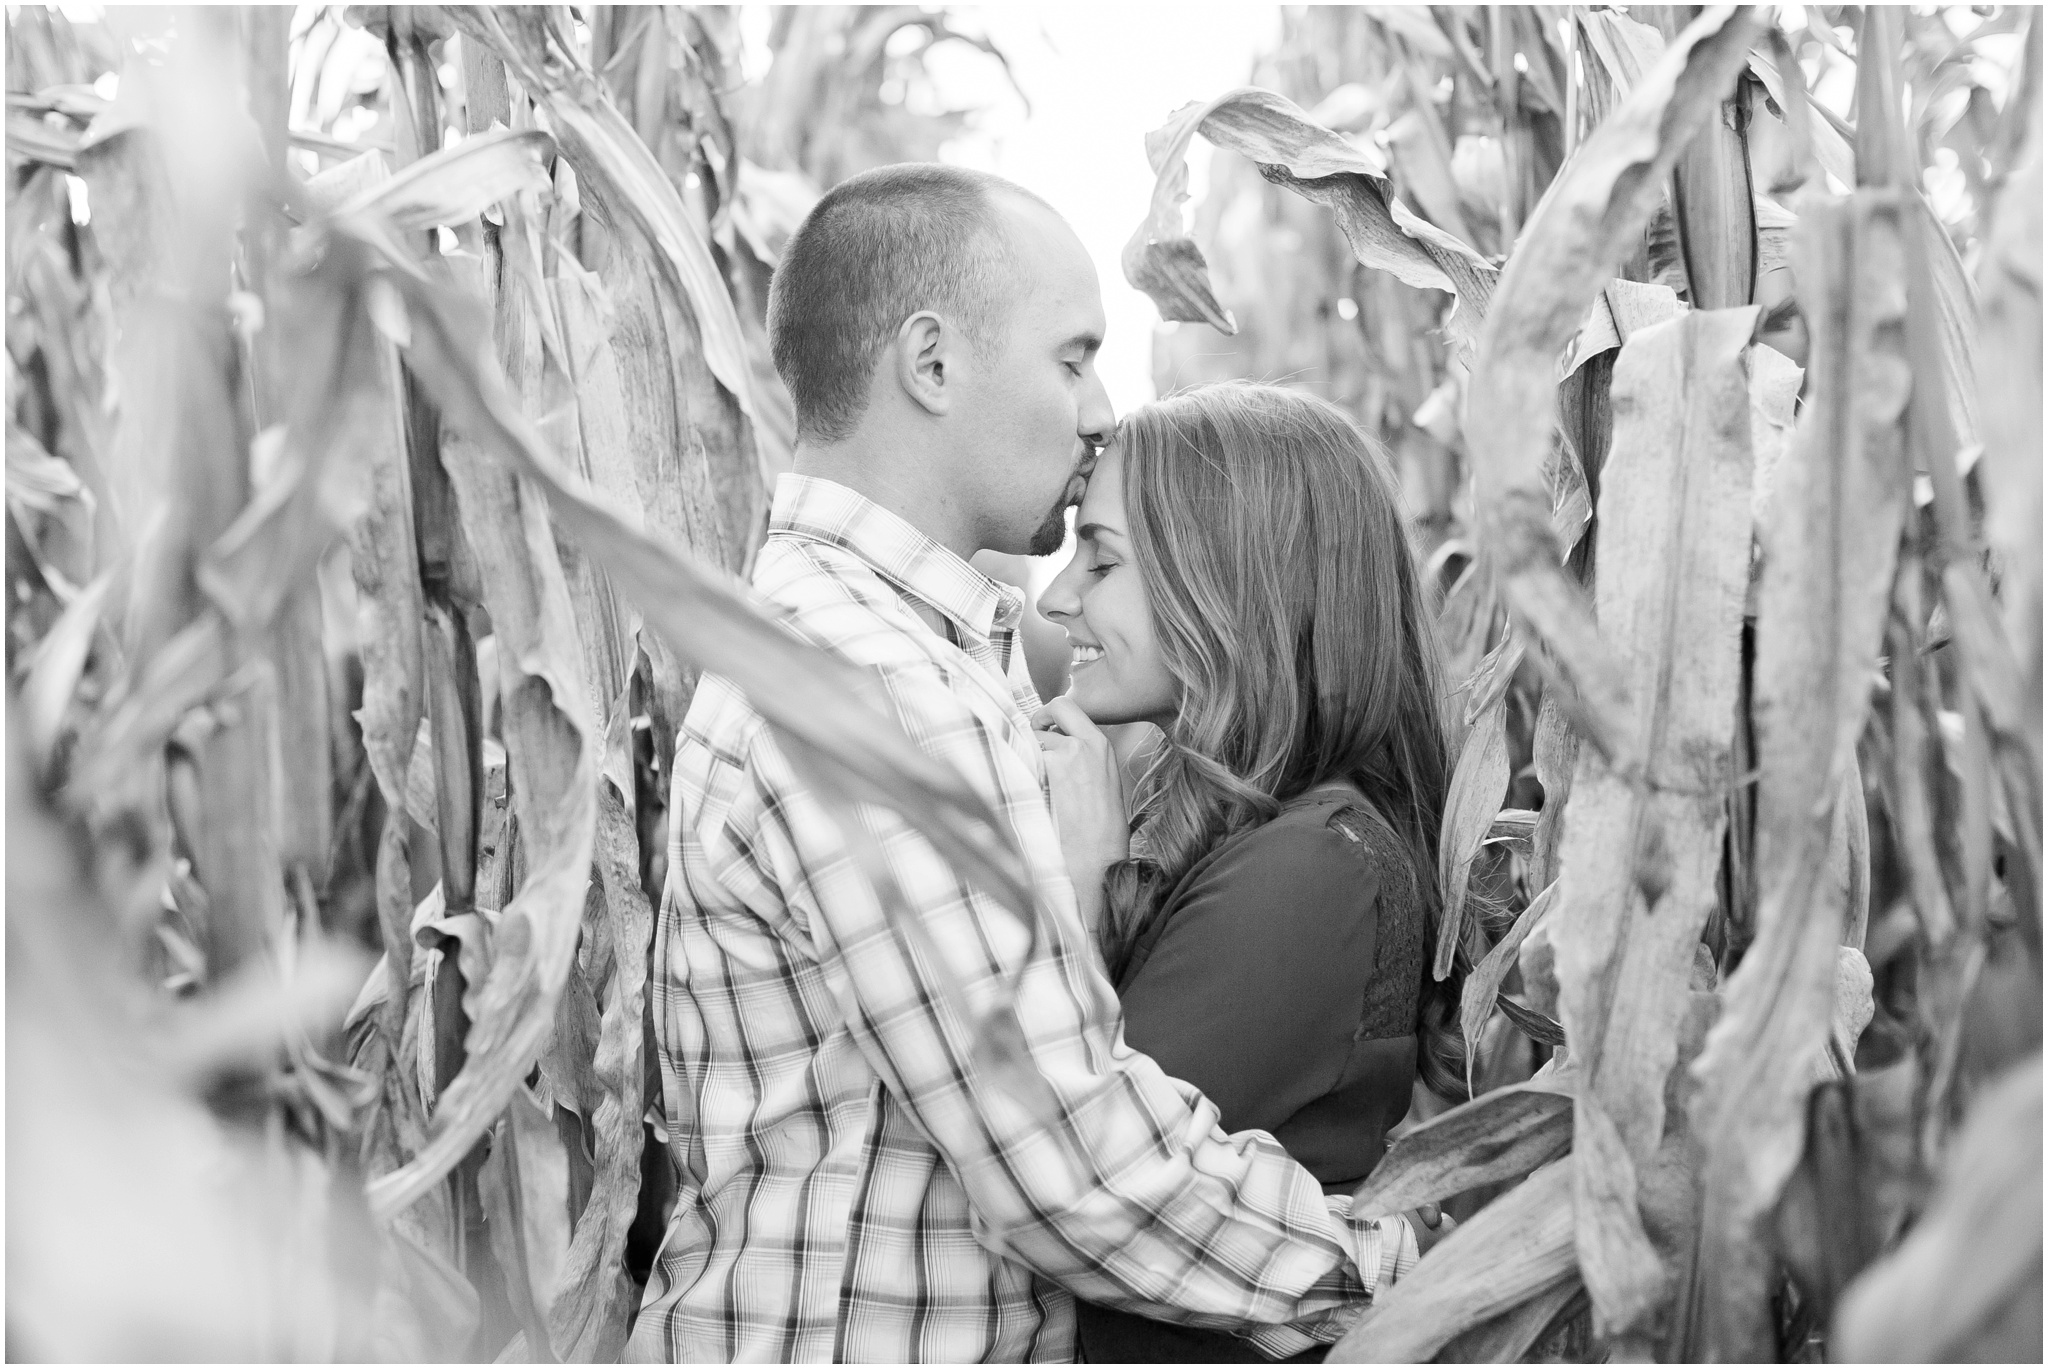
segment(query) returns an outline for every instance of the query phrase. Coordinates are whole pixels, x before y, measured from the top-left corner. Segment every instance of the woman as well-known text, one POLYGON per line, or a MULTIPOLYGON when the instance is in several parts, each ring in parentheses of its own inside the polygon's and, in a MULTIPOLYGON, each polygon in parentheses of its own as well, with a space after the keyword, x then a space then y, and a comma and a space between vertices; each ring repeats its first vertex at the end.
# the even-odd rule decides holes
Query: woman
MULTIPOLYGON (((1077 519, 1077 553, 1040 599, 1040 611, 1067 630, 1074 658, 1071 690, 1039 714, 1066 859, 1124 1008, 1126 1041, 1216 1102, 1225 1131, 1268 1130, 1332 1192, 1355 1189, 1383 1154, 1386 1134, 1407 1112, 1416 1075, 1443 1096, 1462 1096, 1462 1065, 1453 1028, 1458 983, 1429 978, 1437 839, 1448 779, 1434 633, 1402 527, 1394 481, 1380 452, 1338 409, 1297 391, 1226 383, 1188 392, 1128 415, 1097 466, 1077 519), (1135 824, 1126 820, 1116 762, 1101 726, 1156 723, 1165 739, 1135 790, 1135 824)), ((1089 1361, 1258 1360, 1242 1339, 1083 1306, 1081 1346, 1089 1361)))

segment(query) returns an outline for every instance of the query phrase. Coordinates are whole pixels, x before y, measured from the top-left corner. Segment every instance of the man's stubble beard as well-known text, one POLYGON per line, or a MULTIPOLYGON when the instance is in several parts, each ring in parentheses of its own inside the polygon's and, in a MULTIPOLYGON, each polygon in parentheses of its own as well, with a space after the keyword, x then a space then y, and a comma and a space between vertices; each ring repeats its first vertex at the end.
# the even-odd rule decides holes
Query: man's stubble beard
POLYGON ((1066 512, 1078 505, 1086 491, 1087 468, 1090 463, 1084 462, 1070 476, 1058 501, 1030 538, 1026 554, 1035 557, 1049 556, 1058 552, 1066 541, 1066 512), (1074 489, 1078 481, 1081 490, 1074 489))
POLYGON ((1027 547, 1027 554, 1034 557, 1048 556, 1057 553, 1064 544, 1066 533, 1066 510, 1072 505, 1063 498, 1032 535, 1027 547))

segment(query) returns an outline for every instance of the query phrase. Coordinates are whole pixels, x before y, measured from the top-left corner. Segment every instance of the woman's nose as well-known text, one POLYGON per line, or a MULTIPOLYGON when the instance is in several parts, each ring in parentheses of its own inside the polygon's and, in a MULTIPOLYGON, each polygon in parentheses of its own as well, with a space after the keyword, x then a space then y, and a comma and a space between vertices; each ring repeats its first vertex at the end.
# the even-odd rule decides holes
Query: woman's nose
POLYGON ((1040 614, 1064 627, 1067 620, 1075 616, 1079 608, 1079 598, 1075 585, 1079 555, 1078 550, 1065 567, 1058 573, 1039 597, 1037 607, 1040 614))

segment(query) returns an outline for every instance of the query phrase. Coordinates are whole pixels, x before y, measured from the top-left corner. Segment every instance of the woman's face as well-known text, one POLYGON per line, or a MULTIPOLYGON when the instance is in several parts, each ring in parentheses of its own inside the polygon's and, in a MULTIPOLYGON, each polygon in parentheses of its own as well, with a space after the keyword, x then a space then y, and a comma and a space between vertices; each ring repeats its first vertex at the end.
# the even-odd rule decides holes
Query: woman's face
POLYGON ((1160 653, 1147 593, 1132 552, 1125 513, 1123 456, 1114 444, 1102 452, 1076 517, 1076 553, 1039 598, 1039 612, 1064 628, 1070 642, 1072 674, 1069 695, 1098 725, 1144 721, 1167 727, 1178 709, 1179 689, 1160 653))

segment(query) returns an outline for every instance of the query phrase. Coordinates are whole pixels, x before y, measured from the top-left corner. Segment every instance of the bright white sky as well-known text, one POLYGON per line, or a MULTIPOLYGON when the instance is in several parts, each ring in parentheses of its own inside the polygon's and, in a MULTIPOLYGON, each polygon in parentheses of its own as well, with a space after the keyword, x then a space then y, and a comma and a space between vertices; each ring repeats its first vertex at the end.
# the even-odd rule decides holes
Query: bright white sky
MULTIPOLYGON (((1145 157, 1143 137, 1182 105, 1248 82, 1255 56, 1278 44, 1279 7, 1229 4, 1094 3, 955 7, 949 10, 962 30, 979 27, 1007 57, 1031 108, 1028 118, 992 59, 962 43, 940 44, 926 59, 943 106, 984 108, 968 135, 944 148, 942 157, 1007 176, 1045 198, 1069 220, 1096 261, 1109 327, 1098 367, 1119 414, 1153 397, 1150 342, 1159 317, 1152 302, 1124 281, 1119 263, 1122 249, 1147 211, 1154 179, 1145 157)), ((1206 181, 1208 147, 1198 142, 1191 160, 1191 190, 1198 199, 1206 181)))

